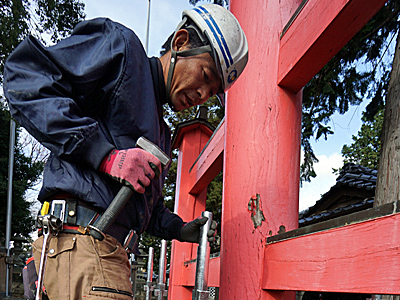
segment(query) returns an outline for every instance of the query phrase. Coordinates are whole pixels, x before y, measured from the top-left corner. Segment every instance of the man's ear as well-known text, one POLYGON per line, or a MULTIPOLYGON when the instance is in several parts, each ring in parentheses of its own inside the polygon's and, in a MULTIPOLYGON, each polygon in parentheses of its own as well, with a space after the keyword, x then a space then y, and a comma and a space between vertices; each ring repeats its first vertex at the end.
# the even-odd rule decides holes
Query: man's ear
POLYGON ((189 44, 189 34, 187 30, 185 29, 181 29, 177 31, 172 46, 175 51, 178 51, 182 50, 184 49, 181 49, 189 44))

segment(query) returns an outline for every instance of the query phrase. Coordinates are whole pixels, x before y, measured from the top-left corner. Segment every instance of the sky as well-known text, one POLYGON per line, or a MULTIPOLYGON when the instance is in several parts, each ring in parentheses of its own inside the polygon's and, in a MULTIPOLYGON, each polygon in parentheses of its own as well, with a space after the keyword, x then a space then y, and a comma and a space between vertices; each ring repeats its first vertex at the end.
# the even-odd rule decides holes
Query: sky
MULTIPOLYGON (((107 17, 115 21, 119 22, 132 29, 138 35, 144 46, 146 39, 149 0, 83 0, 85 7, 86 19, 98 17, 107 17)), ((162 45, 168 37, 175 29, 182 18, 182 10, 187 9, 192 10, 193 6, 189 4, 189 0, 151 0, 150 15, 149 40, 149 47, 148 56, 158 56, 162 45)))
POLYGON ((343 166, 343 159, 341 155, 341 150, 344 144, 350 145, 353 141, 352 136, 357 134, 361 127, 361 117, 367 103, 363 103, 359 106, 350 108, 349 112, 343 115, 335 114, 333 115, 329 124, 333 128, 334 134, 329 136, 326 142, 322 136, 319 141, 312 141, 312 145, 319 162, 314 165, 315 170, 317 174, 316 178, 312 179, 310 183, 305 182, 300 189, 299 211, 301 211, 315 204, 316 201, 320 199, 323 194, 329 191, 329 190, 336 182, 337 175, 333 174, 332 168, 338 168, 343 166))
MULTIPOLYGON (((313 142, 313 147, 319 161, 315 166, 317 177, 309 183, 304 183, 300 191, 299 210, 301 211, 315 204, 315 202, 335 184, 337 175, 332 174, 332 168, 337 168, 342 166, 341 150, 344 144, 352 144, 352 135, 356 135, 361 125, 360 120, 365 104, 358 107, 353 107, 349 112, 344 115, 334 115, 330 123, 335 133, 325 141, 321 138, 318 142, 313 142)), ((145 46, 146 38, 148 11, 149 4, 148 0, 85 0, 85 12, 88 19, 99 17, 107 17, 113 20, 121 23, 132 29, 138 36, 145 46)), ((194 7, 189 4, 189 0, 151 0, 150 9, 149 45, 148 56, 158 56, 162 45, 166 39, 175 29, 181 18, 183 9, 191 9, 194 7)))

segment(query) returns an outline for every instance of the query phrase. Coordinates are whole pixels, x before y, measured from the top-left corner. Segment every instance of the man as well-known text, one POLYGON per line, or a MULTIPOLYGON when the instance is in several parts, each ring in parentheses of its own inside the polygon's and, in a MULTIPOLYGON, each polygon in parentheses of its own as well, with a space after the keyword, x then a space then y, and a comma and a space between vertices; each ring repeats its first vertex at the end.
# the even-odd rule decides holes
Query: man
MULTIPOLYGON (((131 229, 139 234, 144 231, 161 238, 198 243, 200 226, 208 219, 199 218, 187 223, 164 207, 162 192, 166 169, 158 179, 150 164, 155 165, 161 172, 161 164, 155 156, 134 146, 141 135, 159 146, 166 154, 171 154, 171 134, 162 117, 162 106, 167 102, 175 112, 203 103, 211 96, 226 91, 242 72, 247 62, 247 40, 235 17, 224 8, 211 4, 185 11, 171 42, 171 49, 160 58, 148 58, 135 34, 124 26, 106 19, 96 19, 78 24, 71 36, 51 47, 45 48, 31 36, 18 46, 7 60, 4 76, 4 90, 13 117, 52 152, 45 166, 43 186, 37 198, 41 201, 65 200, 67 205, 62 232, 50 241, 44 284, 50 299, 131 299, 128 258, 121 244, 131 229), (106 209, 122 185, 129 185, 135 192, 108 231, 105 240, 99 241, 88 235, 88 225, 106 209)), ((40 237, 33 245, 35 260, 38 266, 43 241, 40 237)), ((211 241, 214 233, 214 225, 209 234, 211 241)))

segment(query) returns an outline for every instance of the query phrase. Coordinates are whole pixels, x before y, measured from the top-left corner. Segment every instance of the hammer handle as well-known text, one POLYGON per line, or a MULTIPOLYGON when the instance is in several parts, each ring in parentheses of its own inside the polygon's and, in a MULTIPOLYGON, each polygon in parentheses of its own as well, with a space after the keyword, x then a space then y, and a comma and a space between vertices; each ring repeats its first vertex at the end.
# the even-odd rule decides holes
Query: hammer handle
POLYGON ((104 239, 104 235, 103 233, 107 232, 110 227, 114 222, 119 213, 120 213, 126 204, 133 193, 133 190, 127 186, 123 186, 120 190, 104 213, 94 225, 90 231, 90 235, 100 241, 104 239))

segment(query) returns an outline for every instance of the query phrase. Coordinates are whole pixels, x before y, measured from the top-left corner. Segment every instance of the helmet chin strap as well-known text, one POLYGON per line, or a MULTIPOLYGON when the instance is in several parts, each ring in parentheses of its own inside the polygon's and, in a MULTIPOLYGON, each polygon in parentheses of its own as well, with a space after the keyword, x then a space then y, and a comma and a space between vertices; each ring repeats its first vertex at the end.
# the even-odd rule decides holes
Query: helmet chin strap
POLYGON ((169 68, 167 77, 166 94, 166 98, 167 102, 173 111, 177 111, 176 110, 173 105, 171 99, 171 94, 170 96, 171 90, 171 83, 174 70, 175 66, 176 59, 177 55, 176 51, 171 49, 171 56, 169 68))

